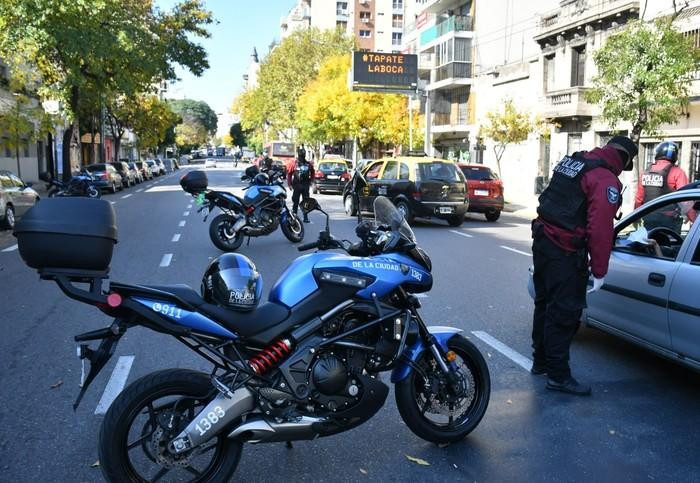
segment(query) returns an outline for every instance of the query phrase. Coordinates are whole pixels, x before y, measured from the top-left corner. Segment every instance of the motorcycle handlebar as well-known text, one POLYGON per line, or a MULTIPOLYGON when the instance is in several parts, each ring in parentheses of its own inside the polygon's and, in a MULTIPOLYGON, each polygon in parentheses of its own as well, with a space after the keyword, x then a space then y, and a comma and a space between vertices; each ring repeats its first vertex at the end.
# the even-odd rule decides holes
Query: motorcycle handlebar
POLYGON ((298 246, 298 251, 304 251, 316 248, 320 246, 319 240, 314 242, 298 246))

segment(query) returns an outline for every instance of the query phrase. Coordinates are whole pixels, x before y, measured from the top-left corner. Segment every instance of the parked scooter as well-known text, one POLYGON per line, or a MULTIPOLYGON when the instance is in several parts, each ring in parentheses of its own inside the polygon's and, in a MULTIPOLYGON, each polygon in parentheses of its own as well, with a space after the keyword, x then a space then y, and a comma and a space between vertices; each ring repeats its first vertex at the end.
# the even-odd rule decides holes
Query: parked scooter
POLYGON ((48 197, 78 197, 101 198, 101 192, 99 188, 95 186, 93 177, 90 173, 84 172, 72 177, 67 183, 53 178, 46 172, 41 172, 39 178, 47 183, 48 197))
POLYGON ((286 204, 287 193, 283 183, 284 172, 275 168, 261 173, 255 165, 247 168, 241 180, 249 182, 243 199, 229 192, 208 190, 208 180, 205 171, 192 171, 182 177, 180 184, 185 191, 193 195, 201 206, 198 211, 207 211, 204 222, 215 207, 223 211, 212 220, 209 231, 210 237, 215 246, 223 251, 232 252, 240 247, 245 237, 257 237, 271 234, 279 226, 287 239, 293 243, 300 243, 304 237, 304 226, 296 215, 290 212, 286 204))

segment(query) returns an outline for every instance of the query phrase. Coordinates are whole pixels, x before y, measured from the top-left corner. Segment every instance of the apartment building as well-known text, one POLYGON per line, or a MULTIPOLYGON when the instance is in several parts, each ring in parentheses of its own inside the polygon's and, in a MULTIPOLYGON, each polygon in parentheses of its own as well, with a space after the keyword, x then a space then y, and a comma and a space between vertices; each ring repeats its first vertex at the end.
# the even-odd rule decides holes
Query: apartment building
POLYGON ((403 41, 404 21, 404 9, 419 0, 346 0, 342 1, 328 0, 299 0, 289 13, 280 20, 280 38, 283 39, 295 30, 312 27, 318 28, 322 30, 339 28, 348 34, 354 36, 358 41, 358 47, 363 50, 382 52, 400 52, 403 41))

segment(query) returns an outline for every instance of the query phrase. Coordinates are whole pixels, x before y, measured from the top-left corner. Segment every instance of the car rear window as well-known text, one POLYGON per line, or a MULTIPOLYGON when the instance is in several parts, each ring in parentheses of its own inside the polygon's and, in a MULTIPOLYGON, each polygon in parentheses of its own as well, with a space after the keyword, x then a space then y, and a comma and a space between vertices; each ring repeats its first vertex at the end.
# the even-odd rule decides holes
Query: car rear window
POLYGON ((319 164, 319 169, 322 171, 344 171, 347 169, 347 165, 343 162, 323 162, 319 164))
POLYGON ((463 180, 460 172, 453 163, 436 161, 434 162, 418 163, 418 178, 421 180, 437 180, 449 182, 458 182, 463 180))
POLYGON ((469 167, 461 167, 461 171, 468 180, 481 180, 485 181, 498 179, 489 167, 469 167))
POLYGON ((86 166, 86 168, 89 172, 106 171, 107 169, 106 165, 102 164, 96 164, 94 165, 90 165, 86 166))

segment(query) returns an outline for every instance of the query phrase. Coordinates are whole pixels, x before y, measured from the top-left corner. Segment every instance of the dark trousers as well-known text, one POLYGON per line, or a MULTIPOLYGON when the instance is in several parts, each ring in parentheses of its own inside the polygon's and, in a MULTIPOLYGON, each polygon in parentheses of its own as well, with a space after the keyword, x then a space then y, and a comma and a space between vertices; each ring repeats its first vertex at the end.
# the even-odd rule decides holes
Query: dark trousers
POLYGON ((570 345, 579 327, 582 310, 586 305, 586 295, 588 275, 586 251, 568 252, 558 247, 545 236, 541 229, 535 231, 533 245, 535 304, 532 335, 533 358, 536 365, 545 365, 549 377, 559 383, 570 377, 569 356, 570 345))
POLYGON ((304 200, 309 199, 309 190, 310 186, 305 184, 294 184, 293 187, 292 199, 293 207, 292 211, 296 214, 299 206, 300 196, 304 200))

